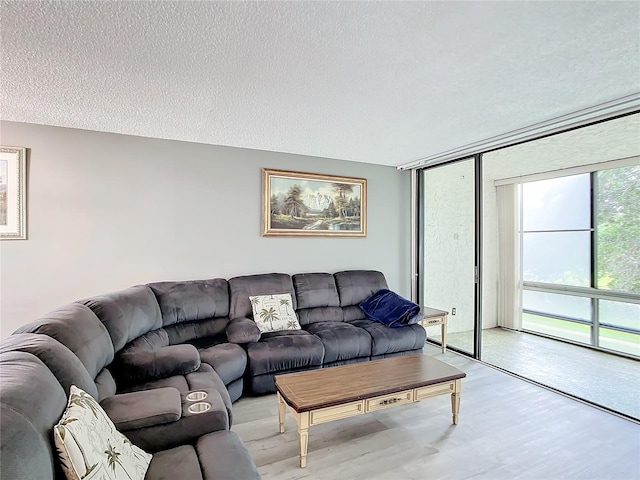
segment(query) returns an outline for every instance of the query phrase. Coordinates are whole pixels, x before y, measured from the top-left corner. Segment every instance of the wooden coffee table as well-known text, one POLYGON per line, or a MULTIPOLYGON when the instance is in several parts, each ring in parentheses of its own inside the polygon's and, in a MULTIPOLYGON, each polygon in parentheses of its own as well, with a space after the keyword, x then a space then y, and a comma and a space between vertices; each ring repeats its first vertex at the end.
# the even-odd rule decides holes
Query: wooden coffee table
POLYGON ((279 431, 283 434, 287 406, 295 417, 298 427, 300 463, 301 468, 306 467, 309 427, 315 425, 400 405, 416 402, 435 395, 451 394, 453 424, 457 424, 460 401, 461 379, 467 375, 454 367, 431 357, 419 354, 385 359, 275 376, 275 384, 277 392, 279 431))

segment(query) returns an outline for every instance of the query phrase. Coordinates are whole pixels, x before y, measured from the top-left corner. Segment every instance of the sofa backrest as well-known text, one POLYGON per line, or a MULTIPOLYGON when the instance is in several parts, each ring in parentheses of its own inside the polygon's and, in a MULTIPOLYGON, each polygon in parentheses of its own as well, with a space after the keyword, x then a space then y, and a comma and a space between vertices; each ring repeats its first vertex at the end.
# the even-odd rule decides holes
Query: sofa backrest
POLYGON ((82 363, 92 378, 96 378, 103 368, 111 363, 114 357, 114 350, 111 338, 106 328, 89 307, 78 303, 74 303, 59 308, 33 322, 18 328, 14 333, 35 333, 48 335, 64 345, 75 354, 82 363))
POLYGON ((0 478, 4 480, 29 479, 60 479, 64 478, 53 451, 52 428, 59 420, 67 404, 67 397, 61 385, 49 369, 35 356, 27 352, 15 351, 8 351, 0 354, 0 422, 2 429, 0 452, 0 478))
POLYGON ((224 279, 216 279, 149 283, 148 286, 153 292, 159 305, 162 317, 162 324, 168 338, 168 344, 192 343, 197 344, 203 341, 209 341, 213 338, 224 334, 227 325, 229 321, 229 291, 228 282, 224 279))
POLYGON ((358 304, 379 290, 388 288, 386 280, 382 272, 371 270, 350 270, 334 273, 304 273, 291 276, 279 273, 263 274, 234 277, 228 280, 230 296, 229 317, 232 319, 242 317, 252 318, 252 309, 249 296, 288 293, 292 295, 293 306, 296 311, 301 325, 322 321, 347 321, 367 318, 358 304))
POLYGON ((381 272, 372 270, 350 270, 335 273, 334 276, 340 300, 340 305, 343 310, 343 317, 345 321, 357 320, 366 318, 366 314, 360 309, 359 304, 371 295, 379 290, 388 288, 386 280, 384 276, 381 272))
POLYGON ((90 308, 79 303, 74 303, 58 308, 39 319, 16 330, 13 334, 28 333, 43 334, 56 340, 69 349, 80 361, 87 371, 90 377, 94 379, 98 394, 96 398, 100 400, 114 394, 116 390, 115 382, 107 367, 111 364, 114 358, 114 350, 111 338, 106 328, 90 308))
POLYGON ((162 327, 162 317, 159 305, 152 290, 147 285, 139 285, 122 290, 81 300, 77 302, 90 308, 105 326, 109 334, 116 353, 131 341, 148 332, 162 327))
POLYGON ((306 325, 312 323, 323 321, 343 321, 343 313, 340 307, 340 300, 335 281, 334 276, 328 273, 307 273, 293 275, 292 280, 295 291, 295 296, 297 304, 297 308, 296 312, 301 325, 306 325))
POLYGON ((245 317, 252 318, 252 307, 248 296, 276 294, 291 294, 293 306, 294 310, 297 309, 296 298, 291 276, 287 274, 277 273, 270 273, 235 277, 228 280, 229 284, 230 298, 229 317, 233 319, 241 317, 245 317))
POLYGON ((63 387, 65 394, 69 395, 71 385, 75 385, 88 393, 94 398, 98 398, 98 393, 96 385, 92 377, 78 358, 71 350, 50 336, 33 333, 21 333, 11 335, 0 343, 0 354, 13 351, 20 351, 29 353, 39 358, 54 375, 63 387))

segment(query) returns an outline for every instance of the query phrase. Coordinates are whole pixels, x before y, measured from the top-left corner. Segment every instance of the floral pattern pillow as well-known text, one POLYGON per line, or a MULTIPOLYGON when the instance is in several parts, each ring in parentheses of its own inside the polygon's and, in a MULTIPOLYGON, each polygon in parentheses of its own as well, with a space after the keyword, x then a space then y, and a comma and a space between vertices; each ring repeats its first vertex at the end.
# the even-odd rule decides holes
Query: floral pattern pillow
POLYGON ((280 294, 256 296, 250 296, 249 298, 252 305, 253 315, 253 319, 262 333, 287 330, 297 330, 301 329, 298 319, 293 307, 291 295, 287 294, 280 294))
POLYGON ((152 456, 134 445, 122 434, 117 431, 113 423, 93 397, 75 386, 71 386, 68 405, 60 421, 54 426, 54 441, 62 468, 68 480, 113 480, 120 479, 143 480, 150 463, 152 456))

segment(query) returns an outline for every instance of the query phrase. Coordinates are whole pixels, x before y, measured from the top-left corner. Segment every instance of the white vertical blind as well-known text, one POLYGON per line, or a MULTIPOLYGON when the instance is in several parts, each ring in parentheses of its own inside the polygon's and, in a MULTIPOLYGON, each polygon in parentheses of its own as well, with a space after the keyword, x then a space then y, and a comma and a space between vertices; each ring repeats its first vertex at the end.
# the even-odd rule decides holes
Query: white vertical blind
POLYGON ((514 184, 497 186, 498 240, 499 255, 498 260, 497 316, 497 322, 499 326, 515 329, 520 329, 522 324, 521 307, 522 287, 521 269, 521 252, 519 234, 520 215, 519 206, 519 186, 514 184))

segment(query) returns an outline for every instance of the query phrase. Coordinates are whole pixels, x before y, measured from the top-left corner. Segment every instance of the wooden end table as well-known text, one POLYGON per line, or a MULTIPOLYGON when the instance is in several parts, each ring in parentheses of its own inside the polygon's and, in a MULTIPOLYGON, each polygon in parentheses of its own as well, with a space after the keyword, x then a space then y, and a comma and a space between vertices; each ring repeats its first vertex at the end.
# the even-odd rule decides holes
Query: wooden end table
POLYGON ((310 426, 419 401, 428 397, 451 394, 452 424, 457 425, 460 403, 461 381, 467 374, 452 366, 427 355, 409 355, 340 366, 275 376, 275 384, 277 393, 279 432, 284 433, 286 409, 290 410, 296 420, 298 428, 300 468, 306 467, 308 446, 308 430, 310 426))
POLYGON ((446 353, 446 342, 447 324, 447 320, 448 312, 446 311, 436 309, 424 306, 422 309, 423 315, 423 319, 419 323, 424 327, 432 326, 441 325, 442 353, 446 353))

